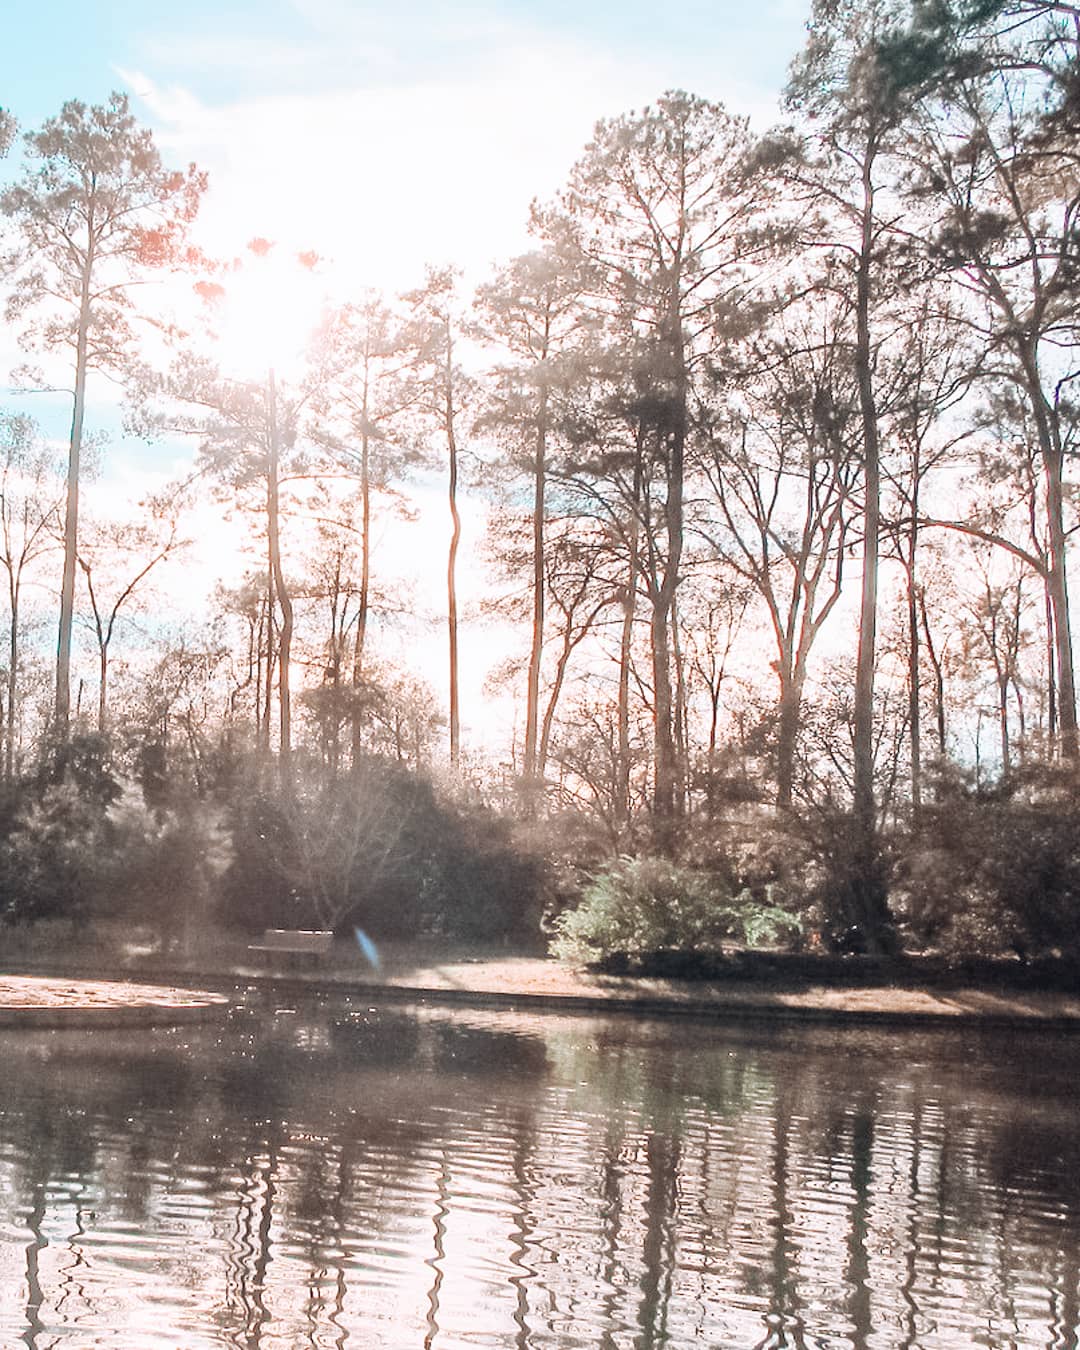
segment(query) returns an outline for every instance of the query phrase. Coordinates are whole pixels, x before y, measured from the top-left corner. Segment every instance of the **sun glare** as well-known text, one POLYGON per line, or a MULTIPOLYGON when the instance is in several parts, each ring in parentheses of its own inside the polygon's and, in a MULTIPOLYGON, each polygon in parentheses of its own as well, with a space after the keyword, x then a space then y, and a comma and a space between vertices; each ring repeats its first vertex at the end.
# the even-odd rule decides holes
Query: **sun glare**
POLYGON ((212 303, 216 353, 224 375, 242 379, 263 379, 271 369, 286 380, 297 375, 303 365, 305 350, 327 300, 324 285, 318 271, 319 256, 311 252, 297 252, 258 238, 249 244, 244 254, 223 272, 220 280, 202 286, 201 294, 212 303))

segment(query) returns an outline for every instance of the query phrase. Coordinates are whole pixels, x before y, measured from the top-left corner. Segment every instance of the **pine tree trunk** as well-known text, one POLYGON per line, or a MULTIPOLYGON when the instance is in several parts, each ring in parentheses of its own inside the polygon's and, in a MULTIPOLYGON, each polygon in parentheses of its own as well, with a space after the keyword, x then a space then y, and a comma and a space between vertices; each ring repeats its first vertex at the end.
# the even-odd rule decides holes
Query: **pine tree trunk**
POLYGON ((870 329, 870 302, 874 212, 871 173, 877 147, 871 135, 863 159, 862 234, 856 281, 856 340, 854 358, 862 426, 864 500, 862 570, 857 659, 854 696, 854 726, 853 839, 850 918, 871 951, 880 951, 889 945, 887 910, 878 852, 874 775, 874 695, 880 516, 880 454, 870 329))
POLYGON ((1062 755, 1071 761, 1080 757, 1080 741, 1078 737, 1076 697, 1066 566, 1066 534, 1064 525, 1063 454, 1052 445, 1043 457, 1047 478, 1047 508, 1049 532, 1049 570, 1048 585, 1052 607, 1057 663, 1057 709, 1062 755))
POLYGON ((361 485, 361 570, 356 639, 354 651, 354 684, 359 685, 362 673, 362 667, 370 603, 371 546, 370 540, 371 522, 370 453, 369 436, 365 430, 362 439, 361 485))
POLYGON ((782 658, 780 665, 780 690, 777 749, 777 788, 776 805, 779 811, 790 811, 793 802, 796 743, 801 713, 802 691, 801 680, 797 681, 792 666, 791 658, 789 654, 782 658))
POLYGON ((1044 574, 1044 597, 1047 651, 1046 655, 1047 669, 1047 734, 1052 742, 1057 736, 1057 693, 1055 629, 1053 613, 1053 601, 1049 585, 1049 577, 1044 574))
POLYGON ((918 594, 918 603, 925 649, 934 673, 934 697, 937 737, 937 750, 939 758, 943 760, 946 756, 947 744, 944 673, 942 661, 934 645, 930 628, 924 589, 919 589, 918 594))
POLYGON ((918 465, 912 492, 911 511, 912 522, 910 527, 905 565, 908 639, 908 683, 911 805, 914 818, 918 820, 922 806, 921 741, 921 694, 918 596, 916 579, 918 528, 916 523, 918 512, 918 465))
POLYGON ((629 525, 628 550, 629 556, 620 645, 617 714, 618 756, 615 802, 615 817, 618 825, 624 826, 629 822, 631 762, 630 739, 630 674, 634 624, 636 616, 637 590, 640 567, 640 507, 643 477, 644 426, 639 422, 635 438, 635 459, 629 525))
POLYGON ((686 700, 687 696, 677 597, 673 602, 671 621, 672 643, 672 656, 675 674, 674 691, 674 741, 676 757, 675 811, 680 819, 688 817, 691 810, 689 775, 690 756, 686 700))
POLYGON ((547 416, 548 392, 545 384, 541 391, 535 450, 533 516, 532 520, 533 570, 533 603, 532 630, 527 680, 527 703, 523 771, 526 813, 530 817, 535 814, 540 788, 538 766, 539 688, 544 639, 546 574, 545 561, 545 517, 547 416))
POLYGON ((683 543, 684 460, 687 425, 687 376, 678 302, 678 276, 675 272, 667 317, 670 370, 673 391, 671 401, 665 510, 667 557, 662 579, 654 591, 651 630, 654 685, 654 821, 661 851, 670 851, 674 845, 674 820, 678 768, 674 729, 674 708, 671 678, 670 621, 679 580, 683 543))
POLYGON ((294 617, 292 603, 283 573, 280 542, 279 462, 280 450, 275 377, 272 369, 268 374, 267 395, 269 454, 267 481, 268 548, 273 590, 282 615, 278 649, 279 727, 279 753, 281 785, 287 793, 292 786, 290 664, 294 617))
POLYGON ((99 735, 105 735, 107 720, 107 687, 108 665, 108 646, 102 645, 99 650, 99 691, 97 727, 99 735))
POLYGON ((90 317, 89 285, 92 259, 88 259, 82 278, 82 294, 76 344, 75 384, 69 446, 66 492, 61 602, 58 636, 54 723, 57 736, 66 740, 69 731, 70 705, 71 656, 78 529, 81 449, 85 410, 85 395, 88 359, 88 332, 90 317))
POLYGON ((362 412, 363 426, 361 445, 361 577, 356 630, 354 642, 352 679, 355 702, 352 717, 352 762, 355 768, 360 762, 362 747, 362 729, 359 705, 370 598, 371 512, 370 463, 370 438, 368 428, 368 383, 365 375, 362 412))
POLYGON ((671 847, 675 800, 676 774, 676 755, 673 731, 673 701, 670 660, 668 609, 658 600, 654 603, 650 629, 653 678, 654 765, 653 813, 658 842, 662 850, 671 847))
POLYGON ((9 660, 7 676, 6 721, 6 733, 4 751, 4 778, 9 783, 14 779, 14 761, 18 698, 20 593, 20 586, 13 572, 9 572, 9 660))
POLYGON ((448 342, 447 379, 445 407, 447 444, 449 460, 448 501, 452 526, 447 566, 449 678, 450 763, 455 767, 459 764, 460 755, 459 669, 456 565, 461 533, 461 520, 457 502, 458 474, 458 452, 454 427, 454 414, 448 342))

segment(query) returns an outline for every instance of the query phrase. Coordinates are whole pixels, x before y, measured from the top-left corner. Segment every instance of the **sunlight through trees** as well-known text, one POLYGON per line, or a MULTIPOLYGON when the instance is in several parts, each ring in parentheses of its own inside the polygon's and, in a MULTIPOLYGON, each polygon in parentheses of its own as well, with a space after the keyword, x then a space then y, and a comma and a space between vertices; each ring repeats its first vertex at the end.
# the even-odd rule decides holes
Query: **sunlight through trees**
POLYGON ((0 410, 0 555, 6 594, 0 846, 11 854, 0 911, 14 917, 42 906, 33 857, 79 894, 51 821, 77 818, 80 837, 108 836, 118 794, 142 794, 144 841, 219 829, 262 879, 264 905, 228 866, 198 886, 235 923, 275 917, 466 930, 458 886, 473 885, 485 922, 519 931, 578 898, 585 873, 624 855, 685 867, 694 894, 732 893, 832 945, 882 953, 902 944, 1059 949, 1072 940, 1069 812, 1078 745, 1070 587, 1075 583, 1080 167, 1076 114, 1077 10, 1025 1, 817 3, 792 68, 781 120, 761 136, 717 102, 678 90, 597 125, 558 193, 531 208, 532 247, 478 279, 417 259, 418 285, 401 295, 341 290, 327 261, 255 235, 238 259, 208 258, 196 247, 203 174, 168 166, 119 93, 99 108, 73 102, 19 139, 12 114, 0 114, 7 323, 41 366, 16 373, 22 391, 63 389, 71 410, 65 465, 26 413, 0 410), (170 449, 175 479, 136 503, 96 503, 80 523, 89 427, 122 394, 131 435, 170 449), (1053 819, 1043 890, 1006 896, 990 863, 940 829, 949 801, 982 839, 981 808, 1014 843, 1019 819, 1053 819), (944 913, 927 900, 934 868, 956 880, 944 913), (377 876, 397 895, 398 913, 379 912, 377 876))

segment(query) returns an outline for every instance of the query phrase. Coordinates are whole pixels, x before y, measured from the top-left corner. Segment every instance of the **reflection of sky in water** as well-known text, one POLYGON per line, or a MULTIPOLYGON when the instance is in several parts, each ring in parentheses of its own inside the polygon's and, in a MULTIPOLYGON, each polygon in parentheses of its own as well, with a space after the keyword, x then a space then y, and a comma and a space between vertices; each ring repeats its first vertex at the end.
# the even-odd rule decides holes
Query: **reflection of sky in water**
POLYGON ((1076 1344, 1080 1184, 1071 1167, 1080 1130, 1070 1106, 1078 1049, 1072 1042, 966 1035, 766 1030, 525 1016, 272 1004, 240 1010, 227 1027, 146 1034, 4 1034, 5 1090, 0 1103, 0 1343, 44 1346, 201 1347, 488 1346, 1060 1346, 1076 1344))

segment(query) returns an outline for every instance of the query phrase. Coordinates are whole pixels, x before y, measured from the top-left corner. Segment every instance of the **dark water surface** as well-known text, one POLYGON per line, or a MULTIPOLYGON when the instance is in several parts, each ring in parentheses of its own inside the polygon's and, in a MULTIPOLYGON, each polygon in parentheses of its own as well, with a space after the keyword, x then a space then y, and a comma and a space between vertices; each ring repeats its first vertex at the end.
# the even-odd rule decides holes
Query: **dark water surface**
POLYGON ((255 994, 223 1027, 137 1033, 0 1033, 0 1346, 201 1349, 205 1347, 678 1347, 1077 1347, 1080 1265, 1080 1113, 1076 1111, 1080 1040, 1033 1033, 862 1031, 591 1019, 454 1011, 369 1011, 362 1002, 265 1003, 255 994))

